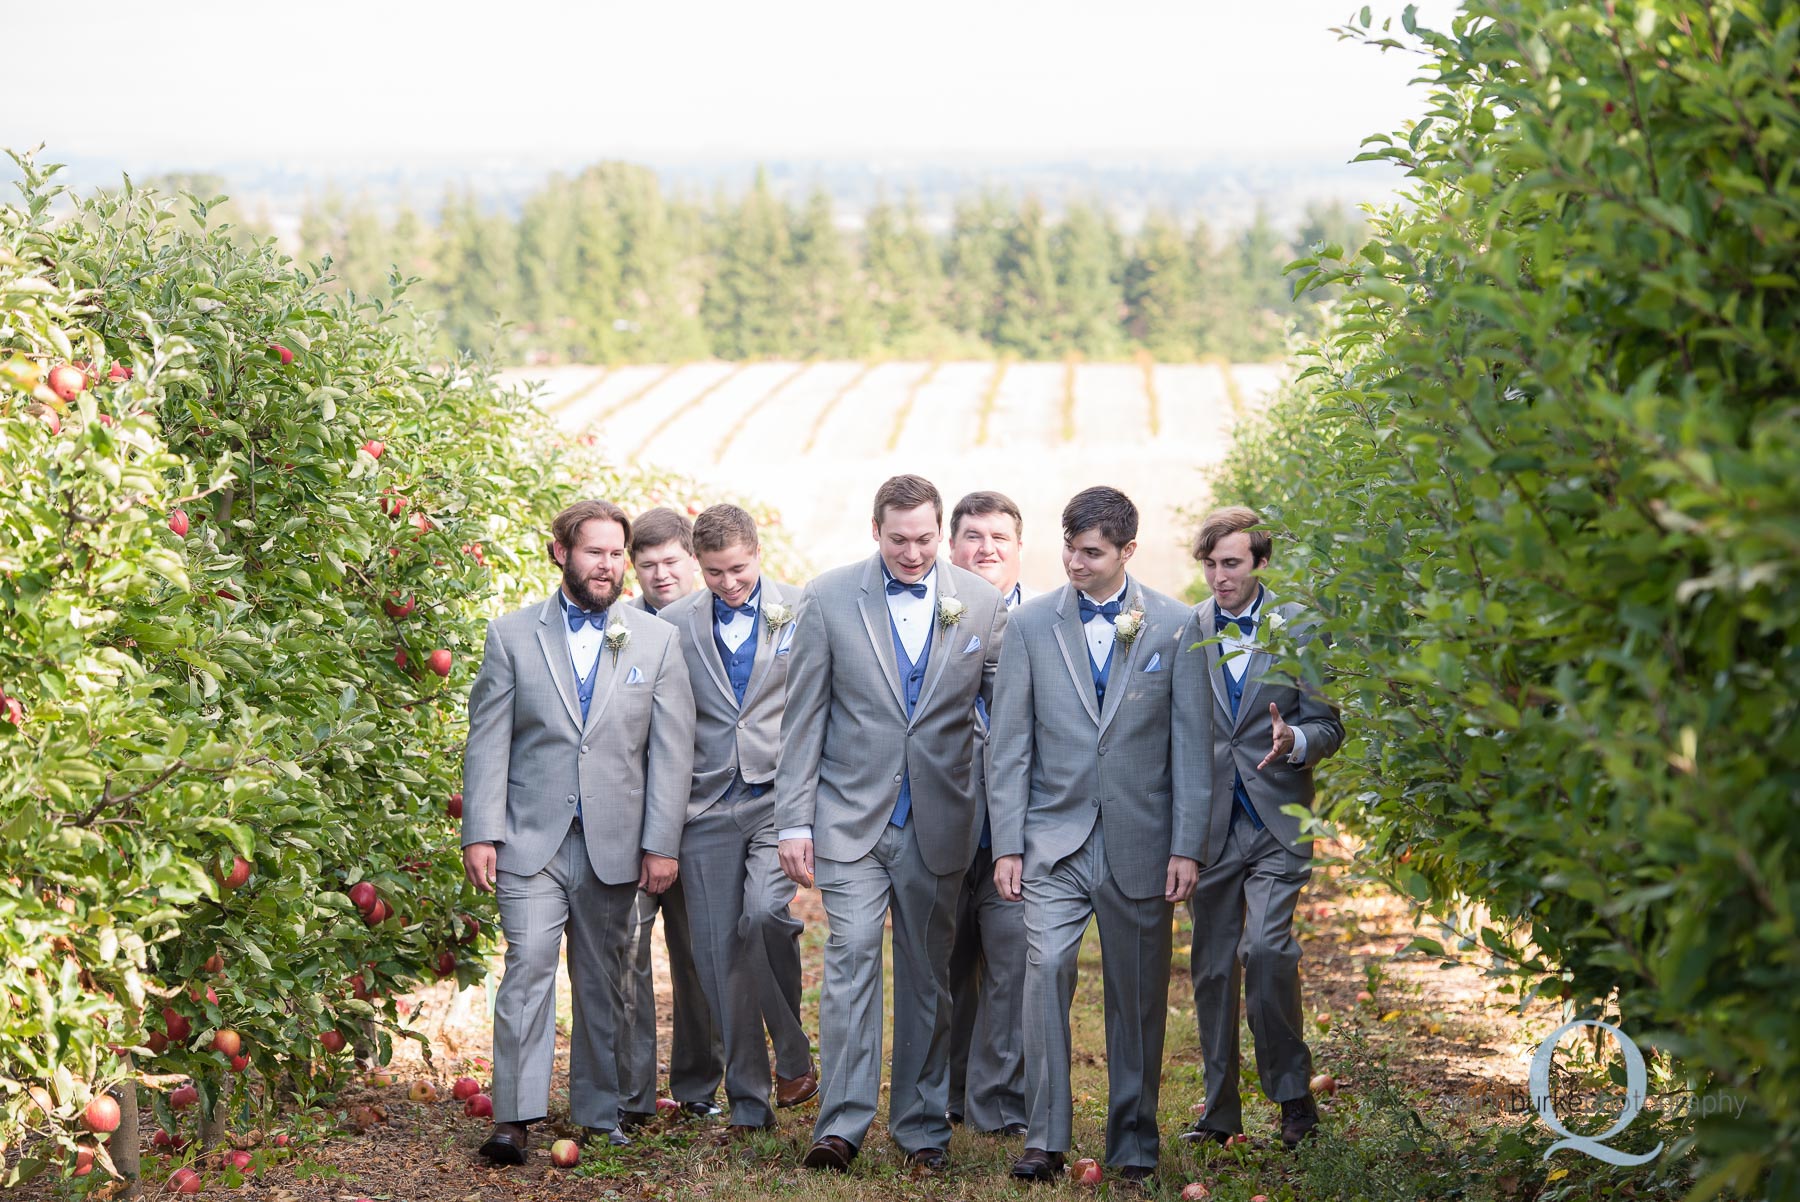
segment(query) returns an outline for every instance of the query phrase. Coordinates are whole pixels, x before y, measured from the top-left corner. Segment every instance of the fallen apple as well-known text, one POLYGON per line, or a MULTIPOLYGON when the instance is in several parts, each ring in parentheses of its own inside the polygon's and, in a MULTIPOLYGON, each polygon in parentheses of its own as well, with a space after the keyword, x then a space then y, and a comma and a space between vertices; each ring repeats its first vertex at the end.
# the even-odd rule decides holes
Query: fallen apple
POLYGON ((1334 1076, 1327 1074, 1321 1074, 1312 1077, 1309 1083, 1310 1090, 1313 1094, 1331 1096, 1337 1092, 1338 1084, 1334 1076))
POLYGON ((679 1110, 679 1104, 675 1099, 668 1097, 657 1097, 655 1104, 655 1109, 659 1112, 668 1113, 672 1113, 679 1110))
POLYGON ((550 1147, 550 1157, 553 1164, 560 1168, 572 1168, 580 1161, 581 1149, 574 1140, 564 1138, 556 1141, 550 1147))
POLYGON ((371 1088, 387 1088, 395 1085, 395 1079, 392 1074, 384 1070, 378 1070, 368 1074, 367 1083, 371 1088))
POLYGON ((223 1164, 242 1173, 247 1174, 252 1171, 253 1156, 249 1151, 233 1149, 224 1153, 223 1164))
POLYGON ((1070 1168, 1071 1180, 1080 1185, 1097 1186, 1101 1182, 1103 1174, 1101 1167, 1097 1160, 1083 1157, 1074 1162, 1070 1168))
POLYGON ((415 1080, 408 1090, 408 1100, 418 1103, 425 1103, 436 1102, 438 1098, 437 1091, 433 1083, 425 1080, 415 1080))
POLYGON ((1232 1146, 1245 1145, 1249 1143, 1249 1137, 1244 1133, 1240 1132, 1227 1137, 1226 1146, 1232 1146))
POLYGON ((1211 1197, 1211 1191, 1204 1183, 1197 1182, 1191 1182, 1184 1186, 1180 1196, 1183 1202, 1200 1202, 1211 1197))
POLYGON ((187 1168, 176 1169, 168 1180, 168 1188, 173 1192, 184 1194, 195 1194, 201 1192, 204 1186, 203 1180, 194 1170, 187 1168))
POLYGON ((491 1117, 493 1113, 493 1104, 491 1098, 484 1093, 478 1092, 465 1099, 464 1114, 470 1117, 491 1117))
POLYGON ((1315 1016, 1315 1024, 1321 1030, 1328 1030, 1332 1024, 1332 1015, 1328 1012, 1321 1012, 1315 1016))
POLYGON ((478 1081, 468 1077, 460 1077, 452 1085, 452 1096, 458 1101, 466 1101, 482 1091, 478 1081))

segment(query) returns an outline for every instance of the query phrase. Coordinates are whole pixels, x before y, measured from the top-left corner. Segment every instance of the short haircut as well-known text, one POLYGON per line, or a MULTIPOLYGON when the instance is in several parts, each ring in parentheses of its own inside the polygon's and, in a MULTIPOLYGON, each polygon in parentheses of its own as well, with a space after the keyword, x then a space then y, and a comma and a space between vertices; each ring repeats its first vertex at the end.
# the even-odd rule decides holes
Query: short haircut
POLYGON ((552 522, 553 541, 566 549, 573 548, 583 526, 589 521, 600 520, 615 522, 619 525, 628 545, 633 537, 632 522, 623 509, 611 502, 603 500, 583 500, 571 504, 556 515, 552 522))
POLYGON ((755 520, 747 511, 733 504, 718 504, 707 509, 694 520, 692 528, 692 544, 696 553, 716 553, 740 544, 752 552, 759 548, 759 540, 755 520))
POLYGON ((1199 560, 1211 554, 1220 540, 1234 533, 1248 530, 1253 563, 1266 563, 1271 557, 1272 539, 1259 514, 1246 506, 1229 506, 1213 510, 1205 516, 1192 545, 1193 559, 1199 560))
POLYGON ((911 510, 928 503, 932 505, 940 528, 943 520, 943 503, 940 493, 932 483, 918 475, 906 474, 892 477, 885 481, 875 493, 873 517, 876 526, 880 525, 888 509, 911 510))
POLYGON ((1123 548, 1137 538, 1139 516, 1137 507, 1123 492, 1107 486, 1095 486, 1082 491, 1069 501, 1062 513, 1063 534, 1066 540, 1096 527, 1107 541, 1117 548, 1123 548))
POLYGON ((966 517, 1005 514, 1013 519, 1017 536, 1022 538, 1022 515, 1017 505, 1008 497, 1000 492, 983 490, 970 493, 963 497, 952 510, 951 533, 953 538, 957 536, 960 524, 966 517))
POLYGON ((694 554, 693 523, 684 515, 668 507, 657 507, 640 514, 629 541, 629 555, 634 560, 645 551, 677 541, 688 555, 694 554))

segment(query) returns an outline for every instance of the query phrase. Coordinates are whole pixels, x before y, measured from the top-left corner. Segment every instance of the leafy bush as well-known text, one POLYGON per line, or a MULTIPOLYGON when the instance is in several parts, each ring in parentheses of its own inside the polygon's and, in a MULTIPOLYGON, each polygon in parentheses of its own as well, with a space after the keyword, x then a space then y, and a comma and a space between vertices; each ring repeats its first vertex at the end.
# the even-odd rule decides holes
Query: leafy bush
POLYGON ((1429 116, 1369 151, 1407 166, 1415 182, 1362 248, 1323 247, 1296 269, 1346 288, 1331 333, 1308 352, 1316 361, 1224 466, 1215 494, 1262 506, 1280 529, 1280 578, 1324 616, 1352 742, 1331 765, 1335 818, 1367 836, 1412 895, 1445 915, 1465 899, 1486 905, 1488 918, 1472 936, 1518 968, 1520 994, 1557 990, 1577 1004, 1613 997, 1631 1036, 1670 1055, 1698 1085, 1746 1096, 1744 1116, 1696 1124, 1710 1174, 1702 1186, 1800 1194, 1800 941, 1796 935, 1796 796, 1800 796, 1797 377, 1800 366, 1800 187, 1794 179, 1796 21, 1792 4, 1469 2, 1448 31, 1418 30, 1416 40, 1354 30, 1379 45, 1421 45, 1435 86, 1429 116))
POLYGON ((478 979, 492 911, 465 889, 448 804, 459 780, 464 690, 487 616, 551 587, 544 545, 551 514, 577 495, 605 495, 637 509, 691 483, 604 465, 586 437, 565 443, 521 394, 502 391, 479 362, 432 365, 420 348, 430 334, 404 310, 328 294, 319 275, 258 242, 206 224, 206 202, 182 206, 133 189, 78 201, 25 158, 22 205, 0 209, 0 619, 0 1033, 0 1147, 25 1142, 8 1175, 14 1181, 72 1153, 89 1099, 140 1070, 192 1076, 203 1114, 230 1091, 279 1082, 302 1096, 333 1055, 321 1038, 378 1022, 381 1060, 401 1026, 393 991, 439 976, 478 979), (235 1069, 213 1044, 219 1029, 239 1032, 243 1058, 235 1069), (371 882, 388 912, 358 910, 347 891, 371 882))

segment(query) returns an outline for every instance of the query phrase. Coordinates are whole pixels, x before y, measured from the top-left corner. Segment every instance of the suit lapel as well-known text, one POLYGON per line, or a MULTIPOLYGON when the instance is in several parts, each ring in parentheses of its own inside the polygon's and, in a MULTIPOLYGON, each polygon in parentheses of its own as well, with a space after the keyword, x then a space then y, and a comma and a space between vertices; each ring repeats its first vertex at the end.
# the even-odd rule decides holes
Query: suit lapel
POLYGON ((554 593, 545 602, 540 611, 540 624, 537 633, 538 641, 557 691, 572 722, 579 727, 581 722, 574 672, 562 623, 562 609, 557 597, 554 593))
POLYGON ((1198 616, 1199 635, 1205 642, 1203 648, 1207 669, 1207 676, 1222 714, 1227 722, 1235 722, 1225 681, 1225 669, 1222 663, 1222 646, 1215 641, 1217 637, 1213 632, 1217 607, 1216 600, 1209 599, 1200 606, 1198 616))
POLYGON ((1101 719, 1096 703, 1091 664, 1073 584, 1065 585, 1060 591, 1058 601, 1058 621, 1053 629, 1073 686, 1087 713, 1098 727, 1101 719))
MULTIPOLYGON (((640 623, 662 621, 640 610, 641 617, 634 623, 630 617, 624 618, 625 628, 633 634, 617 654, 603 644, 597 669, 594 694, 590 702, 589 714, 583 730, 584 735, 593 730, 600 720, 613 693, 621 672, 628 671, 636 659, 635 640, 637 632, 632 628, 640 623)), ((608 627, 613 623, 609 617, 608 627)))
POLYGON ((712 611, 710 597, 701 604, 692 607, 687 619, 690 635, 712 680, 732 708, 737 708, 737 700, 723 669, 714 641, 711 617, 712 611))
POLYGON ((863 594, 859 601, 859 611, 875 654, 883 669, 884 677, 903 717, 906 711, 903 691, 899 677, 893 644, 892 625, 886 602, 885 587, 882 578, 879 553, 867 563, 862 588, 863 594))
POLYGON ((1249 720, 1256 706, 1261 689, 1261 679, 1269 670, 1272 660, 1267 652, 1260 649, 1262 626, 1274 612, 1277 604, 1276 598, 1265 586, 1259 616, 1257 641, 1260 647, 1250 653, 1243 678, 1243 685, 1234 733, 1240 731, 1249 720))
POLYGON ((761 595, 757 610, 757 621, 750 637, 758 642, 742 708, 748 708, 771 670, 778 646, 778 640, 770 637, 768 633, 769 628, 764 617, 764 612, 770 602, 786 604, 787 600, 774 583, 764 578, 760 583, 761 595))
MULTIPOLYGON (((1139 650, 1146 642, 1146 621, 1140 624, 1137 636, 1127 646, 1121 645, 1116 636, 1108 680, 1105 705, 1099 723, 1100 733, 1104 734, 1118 710, 1137 663, 1139 650)), ((1127 592, 1122 612, 1129 612, 1142 606, 1141 587, 1133 580, 1127 592)))
MULTIPOLYGON (((935 628, 928 642, 926 677, 909 725, 923 713, 946 664, 959 653, 959 647, 951 644, 966 645, 966 638, 959 637, 959 626, 939 627, 936 612, 928 616, 935 628)), ((958 596, 950 567, 940 564, 934 569, 938 575, 936 595, 940 603, 945 597, 954 598, 958 596)))

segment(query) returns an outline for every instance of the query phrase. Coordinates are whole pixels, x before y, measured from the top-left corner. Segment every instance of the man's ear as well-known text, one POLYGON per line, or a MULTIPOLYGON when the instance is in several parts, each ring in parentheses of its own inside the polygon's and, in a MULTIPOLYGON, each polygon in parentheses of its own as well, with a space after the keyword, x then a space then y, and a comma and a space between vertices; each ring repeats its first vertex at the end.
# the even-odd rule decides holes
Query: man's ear
POLYGON ((1128 562, 1133 555, 1138 544, 1137 540, 1133 539, 1120 549, 1121 562, 1128 562))
POLYGON ((566 555, 566 550, 561 543, 553 540, 549 545, 549 554, 553 561, 560 567, 565 565, 566 555))

